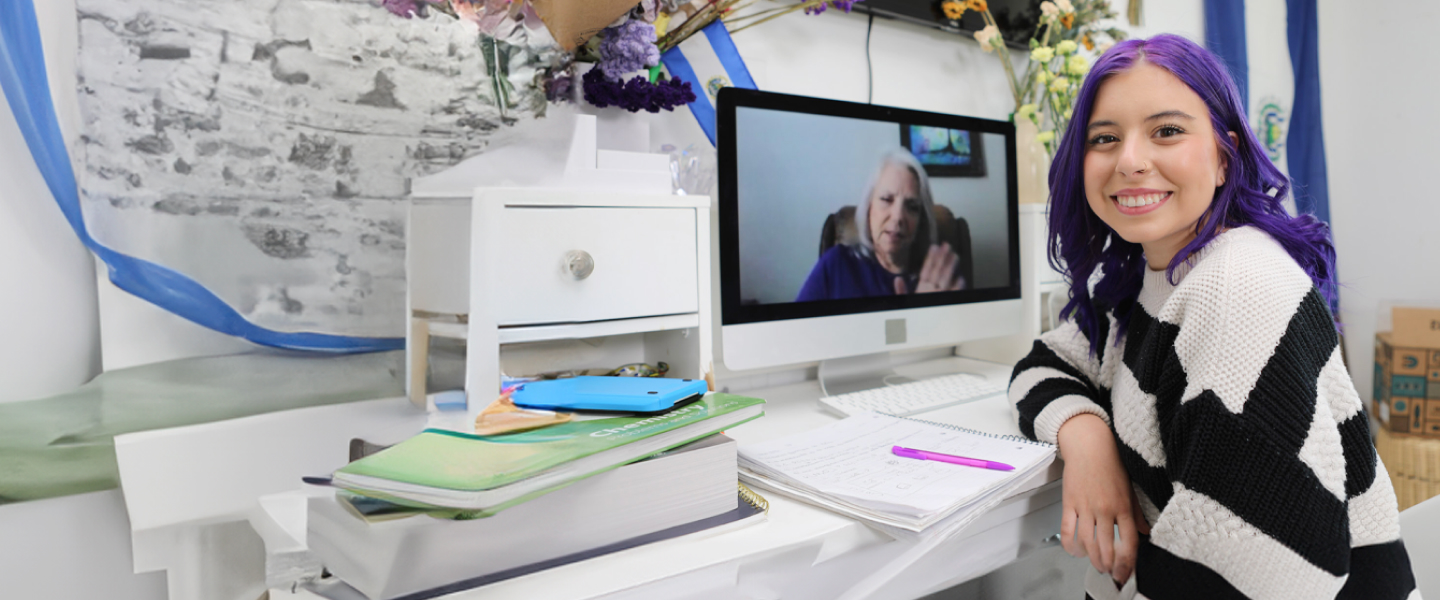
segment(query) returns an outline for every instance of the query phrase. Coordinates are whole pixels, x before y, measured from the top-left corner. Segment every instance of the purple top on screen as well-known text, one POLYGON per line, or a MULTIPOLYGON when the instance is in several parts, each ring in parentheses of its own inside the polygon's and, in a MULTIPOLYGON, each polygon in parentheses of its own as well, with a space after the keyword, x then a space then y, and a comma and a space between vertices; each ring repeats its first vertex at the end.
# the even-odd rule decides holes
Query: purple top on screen
POLYGON ((894 280, 898 277, 904 277, 907 289, 914 290, 918 283, 918 274, 898 276, 886 270, 872 257, 855 247, 841 244, 832 247, 823 254, 813 268, 796 298, 795 302, 895 295, 894 280))

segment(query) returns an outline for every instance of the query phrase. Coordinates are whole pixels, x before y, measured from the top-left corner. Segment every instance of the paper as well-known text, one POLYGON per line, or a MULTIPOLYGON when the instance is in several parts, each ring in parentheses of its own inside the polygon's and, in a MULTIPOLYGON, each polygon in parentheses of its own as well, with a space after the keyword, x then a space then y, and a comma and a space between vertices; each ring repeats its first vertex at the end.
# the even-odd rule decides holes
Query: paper
POLYGON ((602 29, 636 6, 638 0, 531 0, 531 4, 554 38, 567 51, 571 51, 586 42, 602 29))
POLYGON ((860 600, 872 596, 945 541, 953 537, 1051 463, 1056 455, 1053 446, 872 413, 862 413, 831 425, 786 438, 741 449, 742 479, 865 521, 912 545, 847 591, 839 600, 860 600), (891 450, 896 445, 1005 463, 1015 467, 1015 471, 998 471, 894 456, 891 450))
POLYGON ((961 505, 1054 453, 1049 447, 992 437, 867 412, 816 430, 745 448, 741 451, 747 465, 761 475, 771 474, 856 505, 923 520, 961 505), (1017 467, 1015 472, 990 470, 894 456, 890 449, 897 445, 1006 463, 1017 467))

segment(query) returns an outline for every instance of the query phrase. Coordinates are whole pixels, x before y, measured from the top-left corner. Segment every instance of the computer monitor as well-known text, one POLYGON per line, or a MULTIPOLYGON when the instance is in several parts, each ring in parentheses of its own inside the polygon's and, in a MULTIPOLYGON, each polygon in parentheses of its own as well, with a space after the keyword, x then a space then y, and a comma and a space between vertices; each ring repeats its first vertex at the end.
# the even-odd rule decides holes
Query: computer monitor
POLYGON ((728 372, 875 355, 900 350, 953 346, 962 342, 1018 333, 1022 330, 1019 236, 1014 126, 1007 122, 725 87, 717 97, 719 358, 728 372))

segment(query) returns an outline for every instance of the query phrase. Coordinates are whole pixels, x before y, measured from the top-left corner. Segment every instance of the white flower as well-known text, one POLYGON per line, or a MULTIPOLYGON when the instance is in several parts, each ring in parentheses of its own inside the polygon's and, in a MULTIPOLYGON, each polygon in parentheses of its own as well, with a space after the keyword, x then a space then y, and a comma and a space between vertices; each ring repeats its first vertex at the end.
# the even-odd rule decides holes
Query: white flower
POLYGON ((1031 53, 1031 59, 1037 62, 1044 63, 1049 62, 1054 56, 1054 49, 1042 46, 1034 49, 1031 53))
POLYGON ((1058 54, 1064 56, 1070 55, 1076 52, 1078 45, 1073 40, 1063 40, 1056 45, 1055 49, 1058 54))
POLYGON ((1069 80, 1064 77, 1056 77, 1051 83, 1049 87, 1050 91, 1058 93, 1066 91, 1069 86, 1069 80))
POLYGON ((1004 42, 1000 38, 1000 33, 998 29, 995 25, 990 25, 974 33, 975 38, 985 52, 991 52, 999 44, 1004 42))
POLYGON ((1079 55, 1075 55, 1068 58, 1065 66, 1066 72, 1072 75, 1081 76, 1088 73, 1090 66, 1087 59, 1083 56, 1079 55))
POLYGON ((1063 114, 1064 118, 1068 120, 1072 118, 1073 114, 1073 108, 1071 109, 1067 109, 1063 114))
POLYGON ((1060 10, 1055 3, 1049 0, 1046 0, 1039 5, 1042 12, 1043 17, 1053 18, 1059 16, 1060 10))
POLYGON ((1076 12, 1070 0, 1055 0, 1055 3, 1060 12, 1065 13, 1071 13, 1076 12))
POLYGON ((1015 115, 1017 119, 1030 118, 1036 114, 1038 110, 1038 105, 1031 103, 1033 104, 1024 104, 1017 108, 1015 115))
POLYGON ((1055 136, 1055 132, 1052 130, 1047 130, 1036 134, 1035 141, 1043 144, 1054 140, 1055 136))

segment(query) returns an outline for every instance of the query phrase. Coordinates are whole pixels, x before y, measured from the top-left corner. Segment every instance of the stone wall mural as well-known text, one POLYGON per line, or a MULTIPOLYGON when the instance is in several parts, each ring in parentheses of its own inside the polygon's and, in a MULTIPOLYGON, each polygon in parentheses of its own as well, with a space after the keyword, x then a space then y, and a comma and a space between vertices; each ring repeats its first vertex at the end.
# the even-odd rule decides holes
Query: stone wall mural
POLYGON ((537 52, 514 51, 508 68, 517 93, 503 113, 493 99, 475 29, 448 17, 403 20, 367 0, 79 0, 79 96, 84 125, 76 156, 86 217, 97 239, 121 251, 177 269, 204 284, 257 324, 270 328, 372 336, 401 336, 404 310, 404 202, 409 178, 442 170, 480 152, 509 125, 544 111, 544 95, 527 84, 543 59, 537 52))

